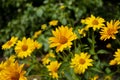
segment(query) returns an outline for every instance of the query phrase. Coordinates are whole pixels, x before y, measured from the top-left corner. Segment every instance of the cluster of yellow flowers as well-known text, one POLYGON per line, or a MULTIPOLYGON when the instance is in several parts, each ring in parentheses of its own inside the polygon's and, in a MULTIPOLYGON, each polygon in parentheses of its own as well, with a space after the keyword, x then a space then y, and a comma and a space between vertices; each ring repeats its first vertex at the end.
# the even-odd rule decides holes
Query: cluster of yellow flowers
MULTIPOLYGON (((118 32, 119 27, 120 29, 120 22, 118 19, 117 21, 113 20, 112 20, 106 24, 104 19, 100 17, 96 17, 92 15, 91 16, 81 20, 81 23, 86 25, 80 29, 78 29, 78 33, 83 37, 86 37, 89 30, 91 28, 93 29, 93 33, 95 31, 100 31, 100 40, 104 40, 105 41, 108 39, 116 39, 116 35, 118 32)), ((49 37, 49 46, 51 49, 54 48, 56 49, 56 53, 60 54, 59 53, 71 48, 73 43, 71 42, 78 39, 77 33, 73 32, 73 28, 71 27, 60 25, 62 26, 58 26, 55 30, 52 30, 52 37, 49 37)), ((13 37, 2 46, 2 49, 9 49, 15 45, 15 47, 14 49, 18 58, 22 58, 22 59, 26 57, 31 56, 32 52, 36 49, 39 49, 42 45, 34 39, 35 39, 43 32, 40 30, 34 33, 33 39, 24 37, 23 38, 22 40, 18 40, 18 38, 17 37, 13 37)), ((1 70, 0 74, 0 79, 3 80, 25 80, 27 79, 23 76, 25 73, 26 72, 22 71, 23 65, 19 66, 17 62, 17 61, 14 60, 14 58, 10 58, 12 57, 12 55, 9 59, 3 63, 3 61, 0 65, 0 70, 1 70), (11 75, 6 79, 2 79, 7 76, 3 74, 6 74, 11 75), (9 68, 8 68, 5 66, 9 64, 9 68), (10 71, 14 73, 9 74, 10 71), (13 69, 13 71, 10 70, 13 69), (3 77, 1 77, 2 74, 3 77)), ((70 64, 70 68, 72 68, 76 74, 84 74, 87 68, 94 65, 93 64, 94 59, 89 58, 92 56, 87 52, 80 52, 79 54, 77 53, 72 53, 74 54, 71 58, 70 64)), ((49 53, 45 55, 42 59, 42 64, 47 68, 50 73, 48 74, 54 78, 58 79, 58 71, 60 67, 62 64, 62 62, 58 62, 54 53, 52 52, 49 53), (54 60, 49 59, 51 58, 54 58, 54 60)), ((114 56, 116 57, 114 59, 110 61, 110 65, 120 64, 120 49, 118 49, 114 56)), ((51 26, 56 26, 58 23, 57 19, 52 21, 50 21, 49 24, 51 26)), ((42 27, 43 31, 47 26, 48 25, 44 24, 43 23, 42 27)), ((91 79, 94 80, 98 79, 98 77, 97 76, 95 79, 91 79)), ((107 47, 111 47, 110 43, 107 47)))
POLYGON ((14 51, 15 50, 16 54, 18 58, 24 58, 24 57, 30 56, 32 52, 36 49, 38 49, 41 48, 42 44, 40 44, 39 42, 35 41, 33 39, 28 38, 26 39, 26 37, 23 37, 22 41, 21 40, 18 40, 18 38, 13 36, 10 40, 5 43, 5 44, 3 44, 2 49, 10 49, 11 47, 15 45, 14 51), (16 44, 16 45, 15 44, 16 44))
MULTIPOLYGON (((81 20, 82 24, 83 24, 87 25, 83 28, 78 30, 78 31, 80 34, 81 35, 84 37, 86 37, 86 34, 90 27, 91 29, 92 27, 93 31, 97 31, 100 30, 100 32, 99 32, 101 36, 100 35, 100 39, 106 41, 108 39, 113 38, 111 39, 116 39, 115 33, 116 35, 118 32, 119 27, 120 29, 120 21, 111 20, 109 23, 108 21, 106 26, 105 21, 104 19, 100 17, 96 17, 92 15, 90 16, 92 17, 86 17, 88 18, 84 19, 81 20)), ((55 32, 54 30, 52 31, 53 37, 51 37, 49 38, 50 44, 50 48, 55 47, 56 47, 56 52, 60 52, 58 51, 62 52, 64 49, 69 48, 71 48, 72 44, 72 41, 77 39, 77 35, 76 34, 72 32, 72 28, 68 28, 67 26, 63 26, 56 28, 55 32)), ((90 62, 93 62, 93 59, 89 59, 90 57, 91 56, 87 53, 82 52, 79 54, 75 54, 75 58, 74 56, 71 60, 71 67, 74 68, 75 73, 82 74, 83 74, 88 67, 88 66, 92 66, 94 65, 90 62)), ((120 56, 119 52, 115 52, 117 53, 113 56, 117 57, 114 59, 114 65, 116 61, 118 65, 120 60, 119 58, 119 54, 120 56)), ((51 69, 51 67, 46 67, 50 70, 51 70, 55 71, 52 68, 54 67, 55 69, 54 65, 51 69)))
POLYGON ((105 41, 107 39, 111 39, 109 38, 116 39, 115 34, 119 33, 118 32, 119 27, 120 29, 120 21, 119 20, 115 21, 116 20, 111 20, 109 23, 108 21, 106 26, 105 24, 105 20, 104 19, 100 17, 96 17, 92 15, 90 16, 92 17, 87 17, 86 19, 82 19, 81 22, 82 23, 87 25, 83 28, 81 29, 79 29, 79 33, 85 36, 86 35, 85 32, 86 32, 90 29, 88 28, 93 28, 94 32, 95 31, 100 29, 100 35, 101 35, 100 39, 105 41))

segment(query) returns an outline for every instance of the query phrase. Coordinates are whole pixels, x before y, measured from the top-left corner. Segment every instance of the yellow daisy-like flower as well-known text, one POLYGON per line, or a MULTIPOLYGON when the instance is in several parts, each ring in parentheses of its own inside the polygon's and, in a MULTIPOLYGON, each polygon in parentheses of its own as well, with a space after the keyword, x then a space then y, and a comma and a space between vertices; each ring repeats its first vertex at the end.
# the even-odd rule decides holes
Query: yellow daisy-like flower
MULTIPOLYGON (((4 79, 6 80, 10 80, 9 79, 5 79, 7 78, 6 77, 2 77, 5 75, 7 67, 8 69, 10 65, 11 66, 15 61, 15 56, 13 55, 11 56, 4 62, 2 61, 0 64, 0 80, 4 80, 3 78, 6 78, 4 79)), ((6 74, 6 76, 7 76, 7 75, 6 74)))
POLYGON ((36 48, 39 49, 42 47, 42 44, 36 41, 34 41, 34 46, 36 50, 36 48))
POLYGON ((45 30, 47 26, 48 25, 45 24, 41 25, 41 29, 45 30))
POLYGON ((9 66, 13 63, 15 62, 15 61, 16 56, 15 55, 11 55, 4 63, 4 67, 8 67, 9 66))
POLYGON ((108 75, 106 76, 105 76, 104 80, 112 80, 112 77, 108 75))
POLYGON ((30 56, 34 49, 35 49, 34 42, 33 40, 29 38, 27 39, 24 37, 21 42, 20 39, 16 45, 15 50, 16 53, 19 58, 23 58, 29 56, 30 56))
POLYGON ((66 6, 62 5, 61 4, 60 9, 65 9, 65 7, 66 6))
POLYGON ((118 50, 116 51, 114 56, 115 58, 114 59, 119 66, 120 62, 120 49, 116 49, 118 50))
POLYGON ((118 20, 116 21, 111 20, 110 22, 107 22, 107 26, 106 27, 102 27, 101 32, 100 30, 100 35, 101 35, 100 39, 105 41, 106 40, 112 38, 112 39, 116 39, 115 34, 119 33, 118 32, 119 27, 120 29, 120 22, 118 20))
POLYGON ((97 75, 94 76, 94 77, 89 80, 98 80, 99 76, 97 75))
POLYGON ((10 49, 13 45, 14 47, 14 45, 18 39, 18 38, 13 36, 11 39, 4 44, 2 45, 2 49, 10 49))
POLYGON ((36 31, 33 36, 33 39, 35 39, 43 32, 40 30, 38 31, 36 31))
POLYGON ((57 73, 59 68, 61 64, 62 63, 58 63, 58 61, 53 61, 49 63, 51 64, 47 66, 48 70, 49 72, 50 70, 50 74, 48 75, 50 75, 54 78, 58 78, 58 73, 57 73))
POLYGON ((22 69, 24 65, 25 64, 23 64, 19 66, 18 62, 16 60, 15 62, 15 57, 17 57, 13 55, 9 57, 5 62, 1 62, 0 67, 0 80, 26 80, 28 79, 24 76, 25 72, 25 71, 22 70, 22 69))
POLYGON ((58 20, 53 20, 49 22, 49 25, 52 26, 56 26, 58 24, 58 20))
POLYGON ((24 65, 25 64, 18 66, 20 65, 16 62, 14 63, 13 63, 4 70, 4 73, 1 74, 0 79, 1 80, 26 80, 28 79, 24 76, 26 72, 22 70, 22 69, 24 65))
POLYGON ((12 64, 12 62, 13 64, 15 60, 15 56, 13 55, 11 56, 4 62, 2 61, 0 65, 0 71, 1 71, 12 64))
POLYGON ((85 24, 86 24, 86 25, 85 29, 88 30, 91 26, 95 32, 96 29, 100 29, 103 25, 104 26, 105 19, 104 21, 104 19, 100 17, 96 17, 92 15, 90 15, 92 16, 85 19, 82 19, 81 22, 85 24))
POLYGON ((52 32, 52 33, 54 36, 55 37, 51 37, 49 38, 50 44, 51 49, 53 47, 57 47, 56 50, 56 52, 61 51, 63 51, 63 49, 68 47, 69 49, 71 47, 72 43, 73 40, 77 39, 77 38, 76 34, 72 32, 72 28, 68 28, 67 26, 63 27, 65 26, 62 26, 55 29, 57 30, 53 31, 52 32))
POLYGON ((79 34, 84 37, 86 36, 86 33, 84 28, 80 29, 78 29, 79 34))
POLYGON ((112 48, 111 42, 110 44, 109 42, 106 46, 106 48, 112 48))
POLYGON ((55 58, 55 55, 54 54, 50 52, 51 53, 49 53, 44 57, 43 57, 42 61, 44 66, 45 65, 46 65, 51 61, 50 58, 55 58))
POLYGON ((109 64, 110 65, 116 65, 117 63, 118 62, 114 59, 110 61, 109 64))
POLYGON ((2 61, 0 64, 0 80, 2 80, 1 77, 4 72, 6 67, 2 61))
POLYGON ((88 66, 93 66, 91 62, 94 60, 88 58, 91 58, 89 57, 91 56, 86 53, 83 52, 79 54, 75 54, 75 56, 71 61, 71 67, 74 68, 74 72, 79 74, 83 74, 84 73, 87 68, 88 70, 88 66))

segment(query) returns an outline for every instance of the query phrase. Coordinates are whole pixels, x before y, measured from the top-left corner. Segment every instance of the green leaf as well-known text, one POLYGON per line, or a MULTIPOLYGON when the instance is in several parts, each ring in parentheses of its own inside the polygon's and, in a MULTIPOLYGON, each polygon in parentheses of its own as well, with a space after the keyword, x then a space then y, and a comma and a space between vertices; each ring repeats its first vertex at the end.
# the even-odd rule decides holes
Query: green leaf
POLYGON ((75 74, 73 69, 71 67, 70 69, 64 72, 65 77, 69 80, 80 80, 78 78, 75 74))
POLYGON ((103 72, 99 69, 97 68, 92 67, 94 68, 92 68, 90 69, 96 72, 101 73, 103 72))
POLYGON ((93 43, 92 39, 88 38, 87 39, 89 43, 93 43))
POLYGON ((43 15, 43 10, 40 8, 38 8, 37 12, 36 10, 36 14, 39 18, 40 17, 43 15))
POLYGON ((105 71, 107 74, 111 73, 110 67, 109 69, 108 66, 105 70, 105 71))
POLYGON ((34 67, 34 65, 32 65, 27 69, 26 73, 27 71, 26 75, 30 75, 29 74, 34 67))
POLYGON ((106 50, 100 49, 102 50, 98 50, 97 53, 98 54, 107 54, 109 52, 106 50))

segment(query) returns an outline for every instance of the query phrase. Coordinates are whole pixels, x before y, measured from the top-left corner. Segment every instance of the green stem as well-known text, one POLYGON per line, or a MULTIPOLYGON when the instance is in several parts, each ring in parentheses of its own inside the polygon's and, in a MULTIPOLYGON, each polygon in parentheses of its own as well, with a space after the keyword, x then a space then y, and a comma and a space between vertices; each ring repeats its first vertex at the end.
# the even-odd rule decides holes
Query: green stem
POLYGON ((69 48, 69 50, 70 56, 73 57, 73 54, 70 50, 69 48))
POLYGON ((94 55, 95 53, 95 40, 94 31, 92 31, 92 49, 94 55))
POLYGON ((62 57, 61 55, 58 51, 57 56, 58 54, 58 58, 60 58, 64 61, 63 55, 62 57))

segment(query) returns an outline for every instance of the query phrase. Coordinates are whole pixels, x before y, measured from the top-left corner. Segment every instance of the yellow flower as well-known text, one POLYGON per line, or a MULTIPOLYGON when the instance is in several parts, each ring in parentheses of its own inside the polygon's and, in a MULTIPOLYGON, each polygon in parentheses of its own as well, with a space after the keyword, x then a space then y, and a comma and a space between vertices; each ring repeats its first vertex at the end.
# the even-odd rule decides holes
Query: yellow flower
POLYGON ((91 26, 95 32, 96 29, 99 29, 103 26, 105 25, 103 23, 106 21, 104 19, 100 17, 96 17, 92 15, 90 16, 92 17, 87 17, 86 19, 82 19, 81 21, 83 24, 87 24, 86 25, 85 29, 88 30, 91 26))
POLYGON ((109 64, 112 65, 116 65, 117 61, 114 59, 112 60, 111 60, 109 64))
POLYGON ((4 66, 7 67, 11 65, 11 64, 15 62, 15 61, 16 56, 15 55, 11 55, 4 63, 4 66))
POLYGON ((94 77, 89 80, 98 80, 99 76, 97 75, 94 76, 94 77))
POLYGON ((79 34, 83 36, 84 38, 86 35, 86 33, 84 28, 80 29, 78 29, 79 34))
POLYGON ((21 40, 23 41, 18 41, 18 42, 15 47, 15 51, 17 55, 19 58, 23 58, 31 55, 31 54, 35 48, 34 43, 34 41, 33 40, 29 38, 27 40, 25 37, 21 40))
POLYGON ((49 53, 44 57, 43 57, 42 61, 45 66, 47 64, 51 61, 50 58, 55 58, 55 55, 54 54, 50 52, 51 53, 49 53))
POLYGON ((14 47, 14 45, 18 39, 18 38, 13 36, 11 39, 4 44, 2 45, 2 49, 10 49, 13 45, 14 47))
POLYGON ((100 30, 100 35, 101 35, 100 39, 105 41, 107 39, 111 39, 109 38, 116 39, 115 34, 119 33, 118 32, 119 27, 120 28, 119 24, 120 26, 120 22, 118 20, 116 21, 111 20, 109 24, 109 22, 107 22, 107 26, 106 27, 102 27, 101 32, 100 30))
POLYGON ((13 55, 9 57, 5 62, 1 62, 0 67, 0 80, 26 80, 28 79, 24 76, 25 72, 25 71, 22 70, 22 69, 24 65, 25 64, 23 64, 19 66, 18 62, 16 61, 15 60, 15 56, 13 55))
POLYGON ((37 48, 38 49, 42 47, 42 44, 36 41, 34 41, 34 45, 35 49, 37 48))
POLYGON ((58 24, 58 20, 53 20, 49 22, 49 25, 54 26, 56 26, 58 24))
POLYGON ((15 62, 15 57, 16 56, 12 55, 4 62, 2 61, 0 65, 0 71, 1 71, 7 67, 8 67, 13 63, 15 62))
MULTIPOLYGON (((6 79, 7 78, 5 77, 3 77, 5 74, 7 70, 5 69, 9 68, 9 66, 13 65, 13 64, 15 61, 15 56, 13 55, 11 56, 4 62, 2 61, 0 64, 0 80, 4 80, 3 78, 5 78, 5 79, 6 80, 10 80, 8 79, 6 79)), ((6 76, 7 76, 8 75, 6 75, 6 76)))
POLYGON ((57 61, 53 61, 49 63, 51 64, 47 66, 48 70, 49 71, 51 72, 48 74, 52 76, 52 78, 58 78, 58 73, 57 73, 59 68, 61 64, 62 63, 58 63, 57 61))
POLYGON ((120 62, 120 49, 116 49, 118 50, 116 51, 114 56, 115 58, 114 59, 119 66, 120 62))
POLYGON ((61 4, 60 9, 65 9, 65 7, 66 6, 62 5, 61 4))
POLYGON ((71 47, 72 43, 73 40, 77 39, 77 38, 76 34, 72 32, 72 28, 68 28, 67 26, 63 27, 65 26, 62 26, 55 29, 57 30, 53 31, 52 30, 52 34, 55 36, 53 37, 51 37, 49 38, 50 42, 50 47, 52 48, 53 47, 57 47, 56 50, 56 52, 61 51, 63 51, 63 49, 68 47, 69 49, 71 47))
MULTIPOLYGON (((6 68, 6 67, 2 61, 0 64, 0 80, 2 80, 1 77, 4 72, 6 68)), ((7 67, 8 67, 8 66, 7 65, 7 67)))
POLYGON ((107 75, 108 76, 105 76, 104 80, 112 80, 111 76, 107 75))
POLYGON ((75 54, 75 56, 71 61, 71 66, 74 70, 75 73, 82 74, 84 73, 87 68, 88 70, 88 66, 92 66, 92 63, 90 63, 94 60, 88 58, 91 58, 89 57, 91 56, 86 53, 83 52, 79 54, 75 54))
POLYGON ((109 42, 106 46, 107 48, 111 48, 111 44, 109 42))
POLYGON ((4 73, 3 71, 0 77, 0 80, 26 80, 28 79, 24 76, 26 72, 22 70, 22 69, 24 65, 25 64, 18 66, 20 65, 16 62, 6 68, 4 71, 4 73))
POLYGON ((45 30, 47 26, 48 25, 45 24, 41 25, 41 29, 45 30))
POLYGON ((33 39, 35 39, 43 32, 40 30, 38 31, 36 31, 33 36, 33 39))

